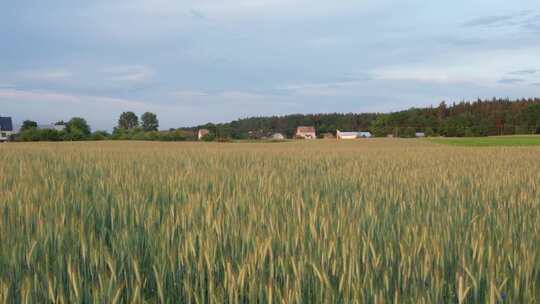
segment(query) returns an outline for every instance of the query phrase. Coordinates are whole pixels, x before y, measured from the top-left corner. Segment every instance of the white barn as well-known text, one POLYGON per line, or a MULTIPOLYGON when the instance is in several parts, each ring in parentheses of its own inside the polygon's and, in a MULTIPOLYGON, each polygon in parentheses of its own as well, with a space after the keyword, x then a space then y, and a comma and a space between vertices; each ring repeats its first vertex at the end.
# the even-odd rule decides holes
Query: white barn
POLYGON ((367 138, 371 138, 372 136, 373 135, 369 132, 342 132, 339 130, 337 130, 336 135, 337 138, 340 139, 352 139, 367 138))

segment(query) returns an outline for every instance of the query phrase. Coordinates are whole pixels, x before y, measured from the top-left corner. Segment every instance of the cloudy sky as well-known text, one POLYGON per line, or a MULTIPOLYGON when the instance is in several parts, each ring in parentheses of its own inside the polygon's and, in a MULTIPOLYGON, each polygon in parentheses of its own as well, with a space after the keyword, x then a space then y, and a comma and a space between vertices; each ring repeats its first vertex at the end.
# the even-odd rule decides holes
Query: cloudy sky
POLYGON ((19 0, 0 3, 0 115, 13 116, 16 122, 31 118, 43 124, 76 116, 86 117, 94 129, 112 129, 121 111, 132 110, 139 114, 149 110, 158 114, 163 128, 195 125, 211 121, 220 122, 248 116, 275 114, 329 112, 384 112, 417 106, 436 105, 442 100, 455 101, 480 97, 525 97, 540 96, 540 2, 536 0, 466 0, 444 1, 422 0, 146 0, 101 0, 85 1, 63 0, 19 0))

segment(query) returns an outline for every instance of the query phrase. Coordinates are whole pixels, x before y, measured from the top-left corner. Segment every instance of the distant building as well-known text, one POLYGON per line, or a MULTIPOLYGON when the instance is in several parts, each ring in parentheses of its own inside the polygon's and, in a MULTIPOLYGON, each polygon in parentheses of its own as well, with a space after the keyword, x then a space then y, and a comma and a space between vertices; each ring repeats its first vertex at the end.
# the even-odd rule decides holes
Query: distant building
POLYGON ((284 140, 285 138, 283 134, 279 133, 276 133, 272 135, 271 138, 273 140, 284 140))
POLYGON ((334 134, 333 134, 329 132, 327 133, 322 134, 322 138, 325 139, 335 139, 335 138, 334 134))
POLYGON ((311 126, 299 126, 296 131, 295 136, 295 138, 302 139, 316 139, 316 132, 315 127, 311 126))
POLYGON ((9 138, 13 133, 13 127, 12 118, 10 117, 0 117, 0 142, 4 142, 9 140, 9 138))
POLYGON ((420 138, 426 137, 425 133, 423 132, 416 132, 415 135, 415 137, 420 138))
POLYGON ((339 130, 338 129, 336 133, 338 139, 350 139, 367 138, 371 138, 372 136, 373 135, 369 132, 342 132, 339 130))
POLYGON ((64 124, 49 124, 45 125, 39 125, 38 124, 37 129, 46 130, 50 130, 63 131, 66 129, 66 125, 64 124))
POLYGON ((205 136, 211 133, 210 132, 208 129, 199 129, 198 132, 198 137, 197 135, 198 140, 200 140, 205 136))
POLYGON ((54 124, 53 127, 56 131, 64 131, 66 128, 66 124, 54 124))
POLYGON ((357 139, 359 135, 359 133, 357 132, 343 132, 339 130, 337 130, 336 135, 337 139, 357 139))
POLYGON ((359 137, 362 138, 371 138, 372 136, 372 134, 371 133, 366 131, 361 131, 363 132, 359 132, 359 137))

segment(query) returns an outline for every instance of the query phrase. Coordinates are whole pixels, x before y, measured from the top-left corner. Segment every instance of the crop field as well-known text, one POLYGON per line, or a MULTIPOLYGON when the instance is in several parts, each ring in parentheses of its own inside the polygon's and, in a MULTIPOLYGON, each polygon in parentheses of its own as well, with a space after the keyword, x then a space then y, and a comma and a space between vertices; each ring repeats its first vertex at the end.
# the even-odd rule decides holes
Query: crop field
POLYGON ((319 140, 278 143, 172 143, 138 142, 18 143, 0 145, 0 303, 540 303, 540 147, 488 147, 480 149, 437 144, 426 140, 372 139, 352 141, 319 140))
POLYGON ((445 144, 456 146, 470 146, 474 147, 501 146, 540 146, 540 136, 536 135, 522 136, 524 135, 518 135, 516 136, 501 136, 487 137, 465 138, 430 138, 429 140, 436 143, 445 144))

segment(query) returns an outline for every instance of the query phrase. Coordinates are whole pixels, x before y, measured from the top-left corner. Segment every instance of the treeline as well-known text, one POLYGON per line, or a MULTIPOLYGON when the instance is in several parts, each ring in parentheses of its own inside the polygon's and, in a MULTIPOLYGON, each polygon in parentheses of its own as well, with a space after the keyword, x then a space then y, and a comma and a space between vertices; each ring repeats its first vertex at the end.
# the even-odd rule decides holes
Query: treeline
POLYGON ((267 137, 275 133, 280 133, 289 138, 293 138, 296 130, 298 126, 315 126, 318 134, 321 135, 325 133, 335 133, 337 129, 344 130, 368 130, 373 122, 380 115, 373 113, 362 113, 358 114, 352 113, 345 114, 335 113, 329 114, 296 114, 283 116, 257 117, 236 120, 229 123, 219 124, 214 124, 210 123, 192 128, 193 131, 201 128, 210 130, 218 138, 248 139, 253 138, 267 137))
POLYGON ((175 129, 171 129, 167 131, 158 131, 159 123, 157 116, 153 113, 147 112, 142 115, 140 123, 138 116, 132 112, 125 112, 120 115, 117 126, 112 133, 105 131, 98 131, 92 132, 90 127, 85 119, 77 117, 73 118, 66 123, 62 121, 58 122, 53 125, 39 128, 36 122, 28 120, 23 122, 19 133, 12 136, 12 140, 17 141, 72 141, 95 140, 137 140, 160 141, 182 141, 195 139, 194 133, 187 130, 175 129))
POLYGON ((540 98, 512 100, 507 99, 477 100, 473 102, 462 102, 448 105, 444 101, 438 107, 420 108, 412 108, 408 110, 385 114, 378 113, 350 114, 311 114, 305 115, 299 114, 283 116, 257 117, 242 119, 222 124, 210 124, 202 125, 192 129, 206 128, 220 138, 246 139, 252 137, 268 136, 273 133, 281 133, 292 139, 297 126, 315 126, 320 137, 325 133, 335 133, 337 129, 344 131, 371 131, 374 135, 379 137, 391 135, 399 137, 414 137, 416 132, 422 132, 429 136, 466 137, 520 134, 540 134, 540 98))
POLYGON ((462 102, 449 105, 442 101, 437 107, 419 108, 412 108, 408 110, 384 114, 379 113, 343 114, 338 113, 326 114, 300 114, 281 116, 245 118, 222 124, 207 124, 191 128, 170 129, 166 131, 159 131, 159 121, 154 113, 146 112, 139 118, 134 112, 125 112, 120 115, 118 122, 112 133, 104 131, 92 131, 85 119, 76 117, 66 122, 61 121, 47 128, 39 128, 36 122, 24 121, 19 134, 14 135, 11 139, 19 141, 66 141, 89 140, 133 140, 174 141, 197 140, 196 134, 199 129, 206 129, 210 131, 202 140, 256 139, 268 137, 276 132, 293 139, 297 126, 314 126, 321 137, 326 133, 335 134, 336 130, 347 131, 370 131, 374 136, 383 137, 390 135, 398 137, 414 137, 416 132, 423 132, 427 136, 466 137, 523 134, 540 134, 540 98, 512 100, 506 99, 478 100, 471 102, 462 102))

